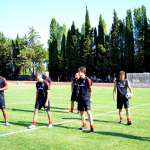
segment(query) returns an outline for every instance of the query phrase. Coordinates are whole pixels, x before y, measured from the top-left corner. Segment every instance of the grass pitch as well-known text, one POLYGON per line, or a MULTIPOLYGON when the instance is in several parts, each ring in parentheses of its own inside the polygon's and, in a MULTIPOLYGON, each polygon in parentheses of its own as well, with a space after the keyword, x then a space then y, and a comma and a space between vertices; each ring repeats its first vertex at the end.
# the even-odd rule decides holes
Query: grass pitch
POLYGON ((9 120, 12 125, 9 127, 5 127, 3 124, 3 117, 0 118, 0 150, 86 150, 145 150, 150 150, 150 93, 150 89, 146 88, 141 89, 139 88, 134 89, 134 96, 130 103, 132 116, 133 124, 132 126, 126 126, 126 120, 125 116, 123 124, 118 124, 118 114, 116 111, 116 105, 112 98, 112 87, 107 87, 93 86, 92 99, 92 109, 94 117, 95 133, 91 133, 83 132, 78 129, 81 125, 79 114, 73 114, 69 113, 70 101, 70 95, 71 93, 69 85, 53 85, 51 90, 50 95, 53 117, 54 127, 49 129, 45 127, 47 124, 47 118, 46 114, 42 109, 39 115, 38 121, 37 128, 33 130, 28 130, 27 128, 31 123, 33 114, 35 99, 35 84, 10 84, 8 90, 5 94, 7 107, 7 110, 9 114, 9 120))

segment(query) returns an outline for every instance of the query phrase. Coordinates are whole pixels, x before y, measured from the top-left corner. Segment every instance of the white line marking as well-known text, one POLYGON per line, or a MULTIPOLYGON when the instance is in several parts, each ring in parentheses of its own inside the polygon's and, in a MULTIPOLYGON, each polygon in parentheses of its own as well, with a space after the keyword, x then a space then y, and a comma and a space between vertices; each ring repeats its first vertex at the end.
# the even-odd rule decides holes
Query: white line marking
MULTIPOLYGON (((17 131, 10 132, 8 133, 0 134, 0 137, 5 137, 19 133, 30 132, 30 131, 40 129, 48 127, 46 126, 39 126, 41 127, 37 127, 32 129, 25 129, 17 131)), ((77 122, 79 120, 73 119, 69 119, 71 120, 67 120, 62 122, 55 123, 53 124, 54 126, 57 125, 61 125, 67 123, 77 122)), ((102 113, 95 115, 95 117, 103 116, 104 115, 108 115, 119 111, 116 110, 114 111, 113 111, 102 113)), ((132 108, 132 109, 141 108, 139 107, 150 105, 150 103, 145 103, 147 104, 137 105, 133 107, 132 108)))

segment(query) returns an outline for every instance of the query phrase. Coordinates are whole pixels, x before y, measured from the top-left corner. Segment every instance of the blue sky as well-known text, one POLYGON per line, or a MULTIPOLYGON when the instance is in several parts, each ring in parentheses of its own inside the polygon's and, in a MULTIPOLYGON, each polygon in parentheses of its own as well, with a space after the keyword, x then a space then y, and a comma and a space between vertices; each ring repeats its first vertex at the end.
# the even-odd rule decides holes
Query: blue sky
POLYGON ((57 21, 61 24, 65 23, 67 26, 67 28, 71 26, 73 20, 74 20, 76 25, 80 28, 84 21, 85 11, 85 3, 87 4, 90 16, 91 25, 93 26, 97 26, 99 16, 101 13, 106 22, 108 26, 108 30, 110 29, 112 21, 113 13, 113 9, 117 9, 116 10, 120 19, 125 18, 127 9, 133 9, 141 6, 142 4, 146 6, 147 10, 148 17, 150 18, 150 4, 149 0, 1 0, 0 3, 0 32, 3 32, 7 37, 14 38, 16 37, 17 33, 21 36, 22 36, 27 33, 28 29, 28 27, 33 26, 39 33, 41 37, 41 41, 46 47, 47 43, 47 40, 49 36, 49 25, 52 18, 53 17, 55 17, 57 21))

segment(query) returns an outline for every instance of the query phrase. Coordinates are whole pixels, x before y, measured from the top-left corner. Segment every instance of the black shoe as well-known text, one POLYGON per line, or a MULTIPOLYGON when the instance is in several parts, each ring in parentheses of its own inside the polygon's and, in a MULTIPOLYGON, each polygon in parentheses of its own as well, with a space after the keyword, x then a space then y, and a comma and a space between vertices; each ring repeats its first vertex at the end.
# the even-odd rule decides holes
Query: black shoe
POLYGON ((94 132, 94 128, 92 128, 91 127, 90 132, 94 132))
POLYGON ((119 124, 122 124, 122 121, 119 121, 119 124))
POLYGON ((132 125, 132 123, 133 122, 129 121, 128 120, 127 125, 132 125))

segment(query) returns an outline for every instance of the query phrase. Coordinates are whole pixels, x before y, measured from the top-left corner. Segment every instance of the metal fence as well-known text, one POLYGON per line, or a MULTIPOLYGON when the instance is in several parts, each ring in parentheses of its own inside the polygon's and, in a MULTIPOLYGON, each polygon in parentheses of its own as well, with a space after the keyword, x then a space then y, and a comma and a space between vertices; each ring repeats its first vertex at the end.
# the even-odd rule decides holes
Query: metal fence
POLYGON ((146 87, 150 88, 150 73, 127 73, 127 78, 130 82, 132 87, 145 87, 146 89, 146 87))

